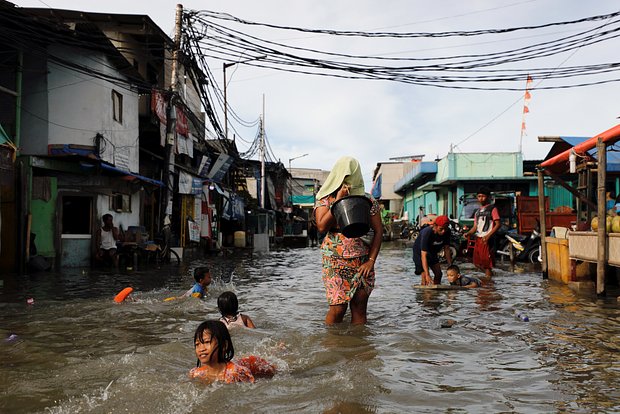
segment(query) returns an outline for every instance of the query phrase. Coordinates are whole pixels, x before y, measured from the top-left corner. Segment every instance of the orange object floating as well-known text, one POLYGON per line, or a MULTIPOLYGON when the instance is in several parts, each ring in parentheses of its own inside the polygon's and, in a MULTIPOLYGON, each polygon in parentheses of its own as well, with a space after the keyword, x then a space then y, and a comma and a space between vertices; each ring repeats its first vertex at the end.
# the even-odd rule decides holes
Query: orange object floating
POLYGON ((133 288, 132 287, 129 287, 125 288, 115 296, 114 301, 118 303, 120 303, 124 301, 133 290, 133 288))

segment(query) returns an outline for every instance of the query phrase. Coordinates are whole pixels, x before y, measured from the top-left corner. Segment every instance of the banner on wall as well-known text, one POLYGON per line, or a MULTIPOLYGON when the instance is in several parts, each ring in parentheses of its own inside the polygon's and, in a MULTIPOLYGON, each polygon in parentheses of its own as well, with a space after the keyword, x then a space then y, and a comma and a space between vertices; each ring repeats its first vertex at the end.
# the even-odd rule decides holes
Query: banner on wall
POLYGON ((198 171, 199 171, 199 176, 204 177, 206 177, 209 171, 209 168, 211 164, 211 159, 207 156, 202 156, 198 171))
POLYGON ((210 171, 206 177, 216 182, 221 182, 228 170, 232 164, 234 158, 227 155, 228 154, 221 153, 218 157, 210 171))
POLYGON ((202 192, 202 179, 194 176, 181 170, 179 173, 179 185, 178 194, 189 194, 200 195, 202 192))
POLYGON ((153 113, 155 113, 161 124, 165 126, 167 122, 166 105, 165 98, 162 92, 158 90, 153 89, 151 93, 151 109, 153 113))
POLYGON ((189 125, 188 120, 183 109, 177 106, 176 109, 176 132, 180 135, 187 137, 189 136, 189 125))

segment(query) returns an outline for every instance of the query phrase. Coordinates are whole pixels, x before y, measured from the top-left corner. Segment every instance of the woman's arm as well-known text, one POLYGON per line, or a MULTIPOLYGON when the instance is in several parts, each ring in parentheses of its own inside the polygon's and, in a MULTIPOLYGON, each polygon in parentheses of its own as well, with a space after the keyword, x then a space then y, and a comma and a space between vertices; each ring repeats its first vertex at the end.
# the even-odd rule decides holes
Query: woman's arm
MULTIPOLYGON (((318 230, 322 233, 324 233, 328 231, 336 225, 336 221, 329 207, 325 206, 320 206, 315 209, 316 221, 316 225, 318 230)), ((330 206, 335 202, 340 199, 349 195, 349 187, 346 185, 342 185, 338 191, 335 198, 331 195, 327 196, 330 206)))
POLYGON ((369 260, 360 266, 360 272, 364 277, 371 273, 374 268, 375 263, 380 250, 381 245, 383 238, 383 226, 379 212, 376 215, 371 215, 370 220, 370 225, 374 232, 374 235, 370 247, 368 255, 369 256, 369 260))

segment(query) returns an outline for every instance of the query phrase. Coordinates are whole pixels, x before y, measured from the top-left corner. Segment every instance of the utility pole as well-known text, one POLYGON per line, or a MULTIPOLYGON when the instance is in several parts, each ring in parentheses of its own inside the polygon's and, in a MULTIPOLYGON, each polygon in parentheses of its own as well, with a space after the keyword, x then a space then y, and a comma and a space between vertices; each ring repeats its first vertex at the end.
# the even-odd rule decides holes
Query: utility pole
POLYGON ((163 203, 164 219, 161 224, 163 228, 167 218, 172 215, 172 204, 174 185, 174 155, 173 146, 175 142, 176 126, 176 109, 174 103, 178 96, 178 74, 179 54, 181 38, 181 31, 183 7, 181 4, 177 4, 176 9, 175 21, 174 44, 171 77, 171 96, 169 102, 169 108, 165 152, 165 161, 168 164, 164 170, 164 182, 165 186, 164 190, 163 203))
POLYGON ((224 111, 225 133, 225 139, 228 139, 228 117, 227 88, 227 84, 226 69, 236 64, 237 63, 223 63, 223 84, 224 106, 224 111))
POLYGON ((263 109, 261 118, 260 147, 261 171, 261 188, 260 207, 264 209, 265 207, 265 96, 263 93, 263 109))

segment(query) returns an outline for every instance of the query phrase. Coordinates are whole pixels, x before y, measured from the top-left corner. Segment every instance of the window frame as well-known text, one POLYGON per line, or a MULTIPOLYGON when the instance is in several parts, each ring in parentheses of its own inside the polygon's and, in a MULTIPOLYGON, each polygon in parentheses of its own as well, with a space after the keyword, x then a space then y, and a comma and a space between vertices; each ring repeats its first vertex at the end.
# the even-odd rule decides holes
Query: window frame
POLYGON ((123 95, 115 90, 111 90, 112 108, 112 114, 113 120, 117 122, 122 125, 123 123, 123 95))

